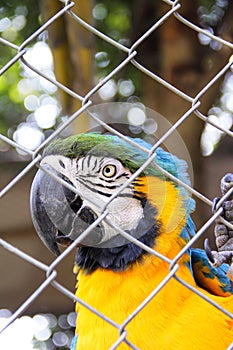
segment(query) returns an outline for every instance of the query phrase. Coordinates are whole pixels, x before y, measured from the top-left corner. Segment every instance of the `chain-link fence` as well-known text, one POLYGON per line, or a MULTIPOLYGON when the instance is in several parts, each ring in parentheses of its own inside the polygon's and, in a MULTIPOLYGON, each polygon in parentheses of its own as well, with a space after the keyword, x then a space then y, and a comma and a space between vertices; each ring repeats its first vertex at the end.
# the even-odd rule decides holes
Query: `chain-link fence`
MULTIPOLYGON (((0 37, 0 43, 2 47, 9 47, 15 50, 15 55, 0 69, 0 75, 2 75, 19 60, 37 75, 41 76, 59 89, 81 102, 82 106, 78 109, 68 118, 47 138, 33 152, 4 135, 0 135, 0 140, 12 147, 21 150, 27 154, 31 159, 27 166, 1 190, 1 198, 4 203, 4 196, 33 168, 39 165, 42 149, 58 136, 70 125, 74 122, 78 123, 80 115, 93 105, 92 96, 100 89, 113 77, 128 65, 132 65, 144 74, 171 91, 189 104, 189 108, 185 112, 169 130, 156 142, 148 153, 148 160, 139 170, 143 171, 154 158, 154 151, 162 143, 194 114, 196 118, 212 125, 226 135, 233 136, 231 131, 218 123, 207 118, 200 110, 202 104, 201 100, 214 84, 228 72, 233 64, 229 56, 227 61, 222 63, 222 69, 194 96, 190 96, 184 91, 180 90, 147 68, 137 61, 137 48, 164 23, 171 17, 184 24, 184 29, 192 30, 198 34, 202 34, 225 47, 233 49, 233 44, 192 23, 181 15, 181 5, 179 1, 163 0, 168 6, 166 13, 158 20, 129 47, 128 47, 104 34, 75 14, 72 10, 74 3, 70 1, 64 1, 64 7, 53 16, 36 31, 18 46, 0 37), (106 42, 126 54, 126 58, 114 69, 91 89, 85 96, 81 96, 78 91, 73 91, 55 79, 48 76, 37 69, 37 67, 28 62, 25 55, 30 44, 60 17, 66 15, 70 16, 77 26, 83 27, 101 40, 106 42)), ((112 349, 116 349, 119 345, 127 339, 127 332, 123 332, 127 325, 138 312, 139 314, 145 306, 167 283, 170 279, 174 278, 181 284, 192 291, 227 315, 232 318, 232 314, 202 293, 191 286, 186 282, 178 278, 176 274, 179 268, 178 261, 187 250, 199 239, 222 212, 221 206, 198 231, 190 241, 172 261, 160 255, 148 247, 143 246, 144 249, 164 260, 170 265, 170 271, 167 275, 142 304, 124 321, 123 325, 119 325, 76 297, 72 292, 57 282, 57 268, 63 259, 75 249, 80 237, 48 266, 2 239, 0 241, 2 249, 14 254, 45 272, 46 276, 43 282, 7 320, 3 332, 15 319, 24 314, 26 310, 48 286, 52 286, 67 297, 78 302, 119 330, 119 337, 116 343, 112 345, 112 349)), ((208 205, 212 206, 212 200, 182 182, 181 184, 196 197, 208 205)), ((98 124, 120 137, 125 139, 121 133, 112 128, 97 116, 89 113, 90 117, 98 124)), ((102 216, 85 231, 84 235, 91 231, 106 215, 105 211, 102 216)), ((180 182, 170 174, 165 174, 176 182, 180 182)), ((131 348, 135 348, 133 344, 128 344, 131 348)), ((228 348, 233 349, 233 343, 228 348)), ((164 173, 164 169, 159 169, 164 173)))

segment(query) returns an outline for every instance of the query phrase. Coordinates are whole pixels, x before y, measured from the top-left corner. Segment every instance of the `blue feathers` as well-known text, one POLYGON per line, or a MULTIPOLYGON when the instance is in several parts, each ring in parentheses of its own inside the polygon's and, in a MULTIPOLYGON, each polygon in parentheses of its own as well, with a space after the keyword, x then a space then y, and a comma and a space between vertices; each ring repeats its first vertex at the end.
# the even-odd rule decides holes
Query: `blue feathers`
POLYGON ((79 336, 75 335, 72 340, 70 348, 70 350, 75 350, 76 348, 77 343, 78 339, 78 337, 79 336))
POLYGON ((193 221, 190 216, 189 214, 187 217, 187 221, 185 226, 182 231, 180 235, 181 237, 182 238, 183 238, 185 242, 188 242, 192 236, 193 237, 195 234, 195 225, 193 221))
MULTIPOLYGON (((165 170, 186 184, 190 185, 190 182, 189 177, 187 173, 187 163, 183 160, 178 158, 172 154, 166 151, 160 147, 159 147, 155 150, 156 156, 155 160, 158 165, 165 170)), ((137 139, 131 139, 136 142, 141 146, 149 150, 150 150, 152 146, 148 143, 140 139, 136 138, 137 139)), ((161 176, 161 173, 157 170, 155 175, 160 176, 161 176)))
POLYGON ((191 265, 193 273, 194 278, 197 284, 208 291, 212 294, 220 296, 228 296, 233 294, 233 284, 227 276, 227 271, 230 265, 224 264, 216 268, 211 265, 206 254, 204 250, 196 248, 190 250, 191 265))

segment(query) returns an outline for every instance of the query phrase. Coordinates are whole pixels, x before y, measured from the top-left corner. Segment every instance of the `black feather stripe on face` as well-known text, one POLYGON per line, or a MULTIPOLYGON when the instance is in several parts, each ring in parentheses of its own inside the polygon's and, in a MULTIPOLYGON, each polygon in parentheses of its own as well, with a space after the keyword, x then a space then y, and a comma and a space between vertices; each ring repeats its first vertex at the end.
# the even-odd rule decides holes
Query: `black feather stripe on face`
MULTIPOLYGON (((129 267, 135 262, 141 259, 147 252, 143 249, 135 244, 131 242, 127 244, 119 247, 107 248, 83 247, 79 247, 76 258, 76 263, 79 268, 84 270, 87 273, 91 273, 100 268, 109 269, 113 271, 124 271, 129 267)), ((144 216, 139 222, 135 230, 138 230, 144 233, 138 240, 145 244, 149 247, 153 247, 156 243, 156 238, 160 232, 160 223, 156 221, 155 217, 156 217, 157 210, 147 201, 146 206, 144 203, 144 216)), ((133 232, 125 231, 128 233, 135 237, 135 233, 133 232)))

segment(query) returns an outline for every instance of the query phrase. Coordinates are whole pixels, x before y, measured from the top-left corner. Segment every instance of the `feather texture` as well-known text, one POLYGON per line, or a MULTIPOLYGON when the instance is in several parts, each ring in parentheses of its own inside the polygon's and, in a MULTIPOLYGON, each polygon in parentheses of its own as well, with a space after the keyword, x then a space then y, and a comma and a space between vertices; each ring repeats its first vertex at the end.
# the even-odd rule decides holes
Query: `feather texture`
MULTIPOLYGON (((169 264, 155 255, 147 253, 132 242, 120 247, 108 248, 82 247, 78 249, 75 270, 77 274, 77 297, 119 325, 125 324, 126 338, 139 350, 167 349, 182 350, 186 349, 197 350, 211 349, 225 350, 233 340, 233 320, 180 283, 174 276, 154 296, 128 323, 127 320, 158 286, 169 273, 169 264)), ((156 164, 183 182, 189 184, 186 163, 158 147, 154 161, 132 183, 133 192, 143 209, 143 215, 136 227, 128 231, 129 233, 142 227, 149 217, 154 222, 139 240, 171 260, 175 258, 180 251, 195 233, 195 226, 190 215, 195 207, 194 201, 186 190, 159 171, 156 164)), ((92 133, 74 136, 64 140, 56 140, 45 150, 44 157, 51 155, 59 155, 72 159, 78 159, 92 155, 99 157, 117 159, 131 174, 140 168, 148 158, 148 153, 144 152, 116 136, 92 133)), ((227 266, 215 269, 211 266, 204 251, 200 249, 189 249, 178 262, 179 267, 176 275, 230 312, 233 312, 233 291, 232 284, 226 276, 227 266)), ((103 350, 111 348, 119 336, 119 330, 77 302, 76 309, 78 315, 76 333, 72 346, 72 350, 96 349, 103 350)), ((150 149, 151 145, 139 139, 133 139, 142 147, 150 149)), ((130 349, 124 341, 116 348, 121 350, 130 349)), ((79 198, 78 210, 83 205, 79 198)), ((108 196, 114 183, 108 187, 108 196)), ((72 206, 75 202, 72 195, 72 206)))

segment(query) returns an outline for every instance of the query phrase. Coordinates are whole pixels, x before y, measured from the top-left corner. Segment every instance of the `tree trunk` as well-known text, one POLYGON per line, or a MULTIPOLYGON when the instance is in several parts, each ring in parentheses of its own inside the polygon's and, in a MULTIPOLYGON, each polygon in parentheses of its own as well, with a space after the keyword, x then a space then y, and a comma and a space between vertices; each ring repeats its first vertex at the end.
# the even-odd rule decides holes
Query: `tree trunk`
MULTIPOLYGON (((49 42, 52 52, 54 60, 54 66, 56 79, 70 89, 83 97, 91 89, 93 82, 94 75, 93 68, 93 53, 94 43, 92 34, 85 29, 67 14, 65 14, 57 19, 48 29, 49 37, 49 42)), ((81 103, 78 99, 73 98, 62 90, 59 90, 59 96, 63 111, 63 114, 68 115, 73 113, 81 107, 81 103)), ((76 2, 76 5, 71 10, 90 24, 92 21, 92 0, 86 1, 76 2)), ((46 21, 61 9, 63 5, 56 1, 49 2, 44 0, 42 2, 42 12, 44 21, 46 21)), ((74 132, 81 132, 88 129, 88 118, 84 115, 78 117, 74 125, 74 132)))

